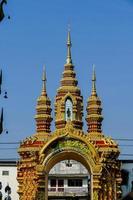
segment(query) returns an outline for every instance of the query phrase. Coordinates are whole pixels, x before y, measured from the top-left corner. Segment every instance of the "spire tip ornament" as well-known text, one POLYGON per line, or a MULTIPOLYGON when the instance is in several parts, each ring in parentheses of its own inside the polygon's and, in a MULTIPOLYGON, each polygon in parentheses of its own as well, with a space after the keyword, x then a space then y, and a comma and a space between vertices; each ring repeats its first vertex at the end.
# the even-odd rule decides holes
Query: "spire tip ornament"
POLYGON ((43 84, 43 91, 47 92, 46 91, 46 80, 47 82, 46 75, 46 68, 44 64, 43 69, 43 74, 42 78, 43 84))
POLYGON ((96 78, 95 65, 93 63, 92 67, 93 65, 93 69, 92 80, 92 95, 97 95, 96 90, 96 78))
POLYGON ((71 26, 69 22, 68 24, 68 32, 72 31, 71 30, 71 26))
POLYGON ((92 65, 93 69, 92 81, 96 81, 96 75, 95 68, 95 64, 92 65))
POLYGON ((72 64, 71 51, 72 44, 71 41, 70 29, 70 25, 68 26, 68 30, 67 43, 67 55, 66 64, 72 64))

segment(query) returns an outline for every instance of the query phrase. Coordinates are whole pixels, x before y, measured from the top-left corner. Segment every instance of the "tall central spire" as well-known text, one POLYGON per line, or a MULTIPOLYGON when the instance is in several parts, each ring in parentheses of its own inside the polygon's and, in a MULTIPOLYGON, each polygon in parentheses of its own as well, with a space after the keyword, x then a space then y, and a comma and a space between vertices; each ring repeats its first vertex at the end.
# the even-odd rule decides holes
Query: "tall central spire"
POLYGON ((71 53, 71 46, 72 46, 70 33, 70 29, 68 29, 67 42, 67 56, 66 63, 64 66, 64 70, 62 74, 61 85, 58 89, 55 101, 55 124, 57 129, 64 128, 66 124, 70 119, 74 127, 75 128, 82 129, 83 124, 82 120, 83 112, 83 98, 82 98, 80 90, 78 86, 78 82, 76 76, 75 69, 74 71, 74 66, 72 62, 71 53))
POLYGON ((68 28, 68 32, 67 41, 67 58, 66 62, 68 62, 65 64, 72 64, 71 51, 71 46, 72 46, 70 32, 70 28, 68 28))

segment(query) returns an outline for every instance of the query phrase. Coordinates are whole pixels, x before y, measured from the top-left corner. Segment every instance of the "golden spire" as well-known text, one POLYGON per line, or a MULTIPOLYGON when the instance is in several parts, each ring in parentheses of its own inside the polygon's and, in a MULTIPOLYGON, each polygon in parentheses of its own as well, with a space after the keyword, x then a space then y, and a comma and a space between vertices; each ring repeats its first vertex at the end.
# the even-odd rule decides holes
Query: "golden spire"
POLYGON ((35 116, 36 124, 36 129, 37 133, 41 133, 39 132, 46 133, 50 133, 50 127, 52 119, 51 114, 51 102, 48 96, 47 97, 46 84, 46 71, 44 66, 43 70, 43 74, 42 79, 43 83, 41 95, 38 97, 37 102, 36 110, 37 112, 35 116))
POLYGON ((62 85, 58 88, 57 93, 55 100, 55 121, 56 129, 64 128, 67 122, 67 110, 68 112, 67 103, 68 101, 66 100, 69 100, 71 109, 72 123, 74 128, 82 129, 83 124, 82 120, 83 112, 83 98, 81 94, 80 88, 78 86, 78 82, 76 76, 75 69, 74 71, 74 66, 72 62, 71 53, 71 45, 70 28, 68 31, 67 47, 67 51, 68 50, 66 63, 64 66, 64 70, 62 74, 61 84, 62 85))
POLYGON ((95 69, 95 65, 93 63, 93 68, 92 81, 92 95, 97 95, 96 90, 96 76, 95 69))
POLYGON ((101 101, 98 96, 96 90, 96 75, 94 66, 93 64, 93 68, 92 83, 92 90, 91 95, 88 99, 87 106, 87 115, 86 119, 88 127, 88 132, 91 133, 102 133, 102 128, 101 130, 103 117, 102 114, 101 101))
POLYGON ((65 64, 72 64, 71 51, 71 46, 72 46, 70 32, 70 27, 68 27, 68 31, 67 42, 67 58, 66 62, 68 62, 65 64))

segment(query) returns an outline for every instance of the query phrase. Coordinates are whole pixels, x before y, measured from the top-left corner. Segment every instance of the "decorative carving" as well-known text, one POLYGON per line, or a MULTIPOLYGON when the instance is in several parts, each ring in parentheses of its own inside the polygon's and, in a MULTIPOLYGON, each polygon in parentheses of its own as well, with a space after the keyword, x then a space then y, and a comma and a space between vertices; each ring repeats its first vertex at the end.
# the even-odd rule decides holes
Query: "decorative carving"
POLYGON ((80 151, 84 154, 89 154, 90 156, 90 151, 85 144, 80 142, 81 141, 70 139, 69 139, 65 141, 59 141, 56 147, 57 148, 69 148, 67 149, 72 148, 73 148, 77 150, 78 151, 80 151))
POLYGON ((93 200, 98 200, 98 191, 95 190, 93 194, 93 200))

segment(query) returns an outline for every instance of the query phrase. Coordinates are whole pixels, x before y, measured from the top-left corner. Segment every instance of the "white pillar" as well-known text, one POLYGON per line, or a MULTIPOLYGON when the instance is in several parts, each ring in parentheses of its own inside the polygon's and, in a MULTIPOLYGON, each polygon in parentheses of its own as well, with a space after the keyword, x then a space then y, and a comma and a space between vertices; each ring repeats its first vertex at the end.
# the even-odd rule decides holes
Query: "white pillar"
POLYGON ((91 186, 90 190, 90 194, 91 200, 93 200, 93 174, 91 172, 90 179, 90 186, 91 186))

